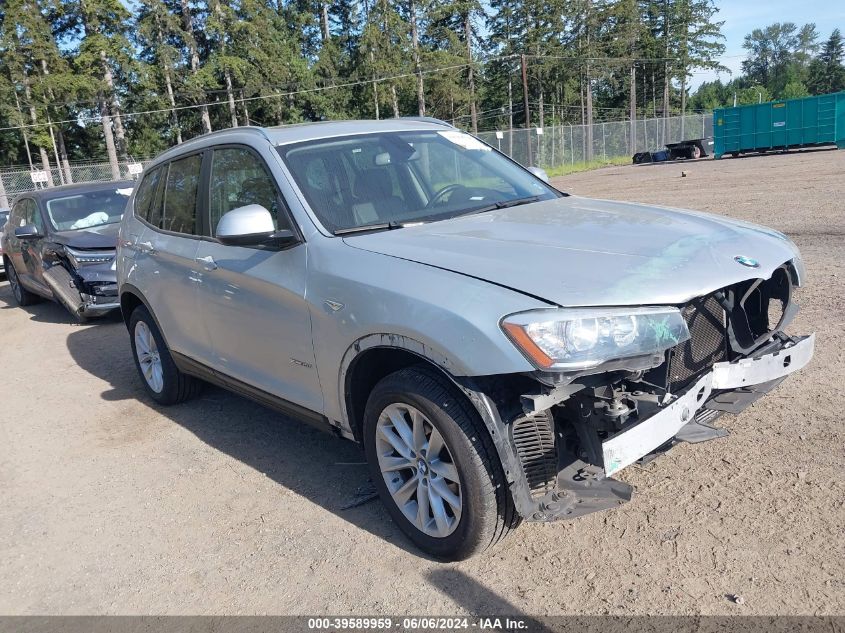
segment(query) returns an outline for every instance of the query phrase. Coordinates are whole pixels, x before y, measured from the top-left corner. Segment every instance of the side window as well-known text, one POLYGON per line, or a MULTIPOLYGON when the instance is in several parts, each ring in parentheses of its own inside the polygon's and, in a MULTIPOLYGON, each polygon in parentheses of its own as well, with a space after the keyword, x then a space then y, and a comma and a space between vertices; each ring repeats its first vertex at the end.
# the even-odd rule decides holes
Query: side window
POLYGON ((27 223, 31 223, 37 228, 39 232, 43 233, 44 227, 43 218, 37 203, 32 199, 25 201, 28 203, 27 214, 27 223))
POLYGON ((26 217, 27 199, 23 199, 15 202, 11 211, 9 222, 10 227, 15 228, 19 228, 23 226, 27 223, 26 217))
POLYGON ((156 193, 162 170, 163 169, 159 167, 145 175, 142 181, 138 187, 134 203, 134 210, 136 217, 140 218, 158 227, 158 218, 151 218, 151 209, 156 193))
POLYGON ((197 200, 202 159, 199 154, 170 162, 166 183, 160 228, 170 231, 192 235, 197 234, 196 220, 197 200))
POLYGON ((35 201, 31 199, 23 199, 16 202, 12 211, 12 215, 10 225, 15 228, 19 228, 32 223, 39 231, 43 231, 43 221, 35 201))
POLYGON ((214 151, 212 163, 210 197, 210 218, 212 234, 216 234, 217 223, 224 214, 233 209, 251 204, 258 204, 270 211, 277 228, 290 228, 279 191, 272 176, 261 159, 250 151, 243 148, 223 148, 214 151))

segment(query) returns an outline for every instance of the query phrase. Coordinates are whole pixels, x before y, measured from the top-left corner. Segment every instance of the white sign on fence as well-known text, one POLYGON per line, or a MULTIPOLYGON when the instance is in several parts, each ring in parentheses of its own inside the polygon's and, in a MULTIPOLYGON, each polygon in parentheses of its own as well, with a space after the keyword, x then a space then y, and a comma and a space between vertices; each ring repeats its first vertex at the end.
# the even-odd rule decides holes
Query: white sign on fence
POLYGON ((504 138, 504 133, 501 131, 495 131, 496 139, 501 140, 504 138))
POLYGON ((543 135, 543 128, 538 127, 537 129, 536 127, 536 135, 539 136, 543 135))
POLYGON ((49 181, 48 175, 46 171, 41 170, 30 172, 30 177, 34 185, 35 184, 44 183, 48 183, 49 181))
POLYGON ((143 165, 139 163, 130 163, 127 165, 128 173, 133 176, 139 175, 143 170, 143 165))

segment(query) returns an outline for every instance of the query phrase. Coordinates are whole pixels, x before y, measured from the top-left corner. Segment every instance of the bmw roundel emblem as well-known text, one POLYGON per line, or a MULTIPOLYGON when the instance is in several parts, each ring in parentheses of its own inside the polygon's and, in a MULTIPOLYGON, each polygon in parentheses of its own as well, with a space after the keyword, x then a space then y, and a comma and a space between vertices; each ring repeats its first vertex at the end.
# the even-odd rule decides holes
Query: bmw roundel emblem
POLYGON ((744 266, 752 268, 759 268, 759 263, 756 259, 742 255, 734 256, 734 260, 738 263, 744 266))

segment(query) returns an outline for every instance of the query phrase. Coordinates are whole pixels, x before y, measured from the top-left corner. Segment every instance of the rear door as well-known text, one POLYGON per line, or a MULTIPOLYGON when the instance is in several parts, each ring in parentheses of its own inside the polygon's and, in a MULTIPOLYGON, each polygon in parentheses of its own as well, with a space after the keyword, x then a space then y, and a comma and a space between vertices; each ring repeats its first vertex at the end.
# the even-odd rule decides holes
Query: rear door
POLYGON ((151 307, 171 351, 183 354, 201 362, 210 361, 210 347, 198 314, 197 297, 197 286, 201 279, 195 260, 201 233, 201 202, 199 198, 203 153, 197 153, 172 160, 144 178, 155 178, 156 191, 154 197, 149 190, 140 191, 136 199, 135 214, 146 226, 128 247, 134 250, 134 283, 144 294, 151 307))
POLYGON ((281 250, 225 245, 214 239, 217 224, 224 213, 247 204, 259 204, 269 210, 276 220, 276 228, 297 231, 270 170, 262 157, 252 149, 244 146, 223 146, 214 149, 209 170, 208 200, 211 240, 202 241, 196 256, 202 267, 202 281, 199 285, 199 308, 213 347, 215 369, 237 380, 313 411, 322 411, 322 394, 317 374, 312 341, 310 313, 306 303, 306 244, 302 242, 281 250))

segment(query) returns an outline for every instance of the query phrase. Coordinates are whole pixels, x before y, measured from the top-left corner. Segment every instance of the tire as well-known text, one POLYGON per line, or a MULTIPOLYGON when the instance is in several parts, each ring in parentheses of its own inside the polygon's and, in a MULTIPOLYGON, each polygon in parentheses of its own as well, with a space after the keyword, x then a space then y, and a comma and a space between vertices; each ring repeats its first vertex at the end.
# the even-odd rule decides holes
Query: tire
POLYGON ((419 549, 440 560, 451 561, 463 560, 481 552, 495 544, 520 523, 494 445, 478 414, 466 399, 448 379, 437 371, 424 365, 417 365, 397 371, 378 382, 369 396, 364 415, 363 441, 372 479, 387 510, 398 526, 419 549), (398 415, 405 424, 405 437, 410 432, 411 444, 404 443, 393 421, 398 415), (435 431, 441 437, 443 446, 436 455, 428 450, 435 440, 435 431), (413 441, 414 419, 423 431, 422 442, 413 441), (424 520, 419 504, 420 494, 425 501, 424 520), (391 488, 403 503, 404 511, 391 493, 391 488), (404 498, 406 490, 411 490, 410 498, 404 498), (424 447, 417 451, 412 444, 424 447), (383 466, 388 466, 387 474, 383 473, 383 466), (395 447, 398 440, 402 453, 395 447))
POLYGON ((133 358, 140 378, 149 396, 159 404, 170 405, 181 403, 198 395, 204 385, 201 381, 180 371, 176 366, 155 321, 145 306, 141 305, 132 312, 129 322, 129 329, 133 358))
POLYGON ((37 295, 29 291, 22 285, 15 269, 10 260, 6 259, 5 269, 12 291, 14 297, 19 306, 24 307, 40 302, 41 298, 37 295))

